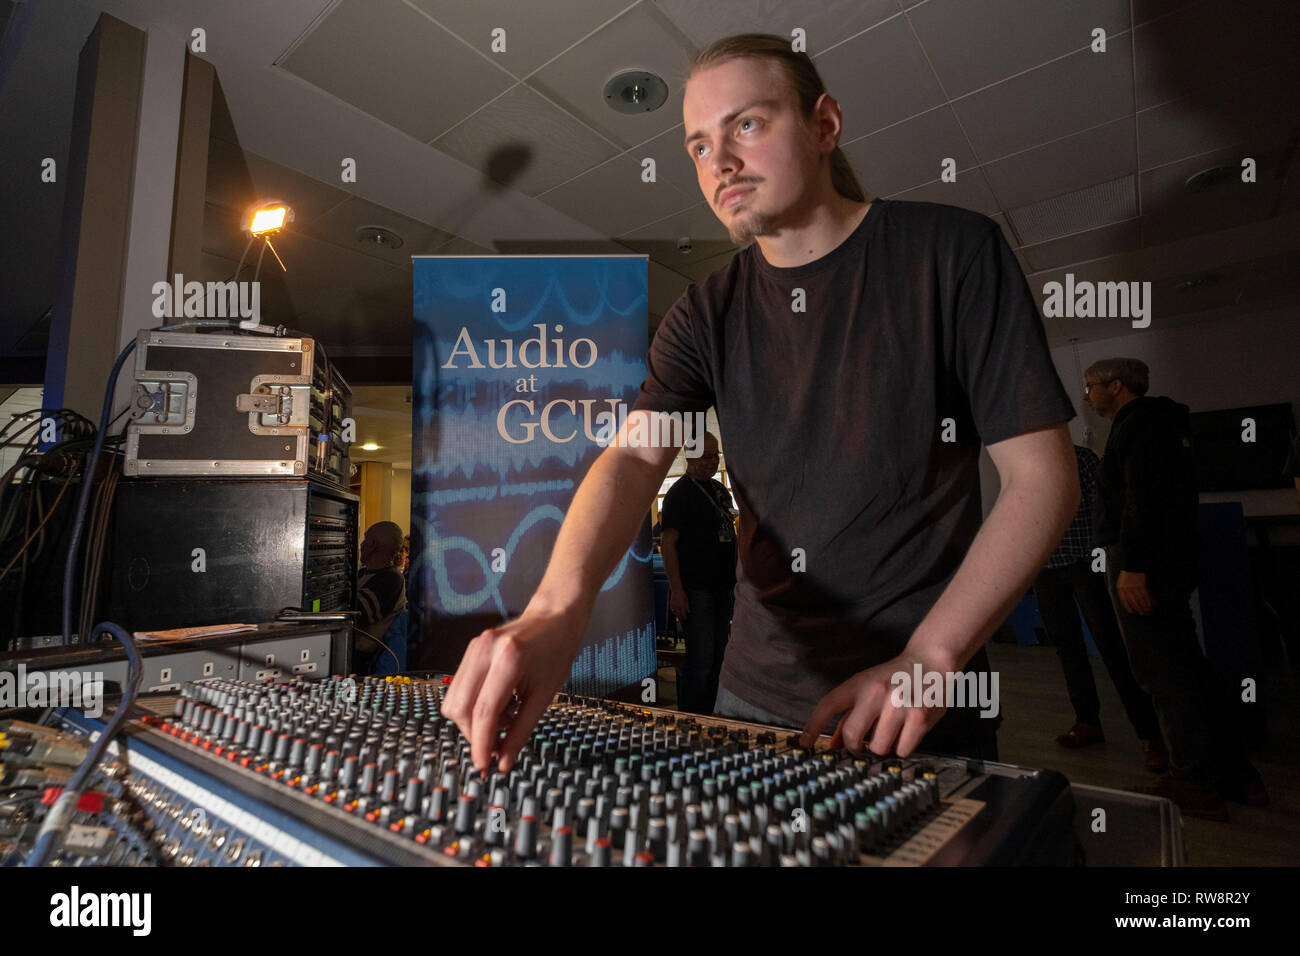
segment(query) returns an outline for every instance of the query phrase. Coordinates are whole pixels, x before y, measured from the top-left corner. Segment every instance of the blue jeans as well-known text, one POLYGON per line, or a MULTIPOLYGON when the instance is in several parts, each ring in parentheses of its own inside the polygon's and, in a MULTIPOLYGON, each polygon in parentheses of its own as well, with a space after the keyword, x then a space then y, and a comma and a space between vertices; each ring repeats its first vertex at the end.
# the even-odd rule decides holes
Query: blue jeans
POLYGON ((685 594, 690 609, 687 618, 680 622, 685 634, 686 648, 679 692, 679 708, 686 711, 708 714, 712 714, 725 649, 729 635, 733 608, 733 592, 731 587, 712 589, 686 589, 685 594))

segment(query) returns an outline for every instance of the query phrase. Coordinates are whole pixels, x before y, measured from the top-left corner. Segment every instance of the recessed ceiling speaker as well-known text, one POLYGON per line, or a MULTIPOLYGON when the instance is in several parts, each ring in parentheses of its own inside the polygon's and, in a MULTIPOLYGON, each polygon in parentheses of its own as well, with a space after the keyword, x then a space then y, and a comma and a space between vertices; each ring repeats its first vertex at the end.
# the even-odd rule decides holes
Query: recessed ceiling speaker
POLYGON ((1213 273, 1206 273, 1191 279, 1182 281, 1176 284, 1175 289, 1176 293, 1184 293, 1218 284, 1221 277, 1213 273))
POLYGON ((1240 166, 1224 165, 1202 170, 1185 179, 1184 187, 1191 193, 1202 193, 1231 183, 1240 181, 1241 171, 1240 166))
POLYGON ((667 100, 668 88, 664 80, 658 76, 647 71, 626 71, 616 75, 607 81, 604 88, 604 95, 607 105, 619 113, 632 114, 652 111, 661 107, 667 100))
POLYGON ((366 226, 357 230, 357 241, 363 245, 393 250, 403 247, 404 241, 400 236, 387 229, 377 226, 366 226))

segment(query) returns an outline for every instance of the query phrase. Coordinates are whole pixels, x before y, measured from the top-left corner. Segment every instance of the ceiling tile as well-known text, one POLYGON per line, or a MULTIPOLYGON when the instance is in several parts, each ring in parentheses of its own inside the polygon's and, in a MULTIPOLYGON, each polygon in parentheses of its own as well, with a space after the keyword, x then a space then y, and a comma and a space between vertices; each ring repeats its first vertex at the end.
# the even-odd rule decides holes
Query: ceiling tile
POLYGON ((1012 250, 1023 273, 1027 278, 1033 271, 1024 255, 1018 250, 1012 250))
POLYGON ((663 315, 669 310, 691 283, 690 279, 650 259, 648 265, 648 273, 649 311, 663 315))
POLYGON ((633 147, 628 153, 640 162, 647 158, 654 158, 657 178, 668 182, 687 193, 700 191, 695 167, 684 147, 684 124, 680 124, 646 142, 633 147))
POLYGON ((661 181, 647 183, 642 181, 640 164, 624 154, 540 196, 542 201, 575 219, 599 230, 609 236, 623 235, 649 223, 687 208, 699 201, 697 196, 688 196, 667 182, 661 181))
POLYGON ((950 183, 937 180, 927 184, 885 197, 890 199, 936 203, 960 207, 987 215, 991 215, 999 211, 996 200, 986 184, 978 169, 962 174, 959 169, 956 181, 950 183))
POLYGON ((1210 2, 1212 0, 1133 0, 1133 20, 1134 24, 1140 24, 1168 14, 1183 7, 1210 2))
POLYGON ((1113 180, 1134 173, 1137 159, 1135 121, 1131 116, 985 165, 984 170, 991 188, 1003 208, 1014 208, 1101 182, 1113 180))
POLYGON ((434 254, 441 255, 493 255, 497 253, 492 249, 481 246, 461 237, 453 237, 443 245, 434 250, 434 254))
POLYGON ((1199 196, 1209 196, 1216 202, 1230 205, 1263 202, 1266 209, 1279 195, 1288 172, 1286 165, 1289 151, 1285 148, 1258 148, 1243 144, 1237 146, 1196 156, 1145 171, 1141 175, 1141 196, 1143 212, 1150 212, 1199 196), (1187 180, 1196 173, 1225 166, 1231 173, 1210 189, 1197 193, 1186 188, 1187 180), (1246 157, 1256 160, 1256 182, 1244 183, 1237 172, 1246 157))
POLYGON ((829 47, 900 13, 895 0, 714 0, 708 4, 694 0, 656 0, 657 4, 696 45, 702 48, 717 39, 739 33, 769 33, 788 38, 794 28, 804 28, 808 52, 814 56, 829 47))
POLYGON ((1133 114, 1132 75, 1129 35, 1113 36, 1104 55, 1083 50, 955 101, 953 105, 981 161, 989 162, 1035 145, 1133 114))
POLYGON ((897 17, 816 57, 815 63, 827 89, 840 105, 843 115, 842 141, 850 141, 942 104, 945 97, 904 17, 897 17))
POLYGON ((734 249, 707 259, 697 259, 684 261, 676 270, 688 275, 694 281, 701 281, 713 273, 727 266, 740 250, 734 249))
POLYGON ((1135 250, 1141 246, 1141 231, 1139 221, 1135 219, 1110 225, 1035 245, 1022 247, 1020 251, 1034 272, 1052 268, 1065 267, 1072 264, 1135 250))
POLYGON ((1252 291, 1260 298, 1300 294, 1300 255, 1292 252, 1253 260, 1250 264, 1250 280, 1252 284, 1252 291))
POLYGON ((672 215, 658 220, 625 234, 624 239, 671 239, 675 241, 684 235, 700 241, 721 241, 731 245, 727 229, 717 217, 712 208, 707 202, 700 202, 672 215))
POLYGON ((410 256, 432 252, 453 237, 449 234, 372 203, 354 197, 315 220, 303 231, 316 238, 324 240, 342 248, 372 256, 403 269, 410 268, 410 256), (362 242, 357 235, 357 230, 368 226, 379 226, 397 234, 403 241, 402 247, 394 249, 385 248, 362 242))
POLYGON ((995 213, 990 216, 999 226, 1007 243, 1013 250, 1018 248, 1020 244, 1019 238, 1015 234, 1004 213, 995 213))
POLYGON ((343 0, 306 35, 280 65, 306 81, 426 143, 508 88, 514 80, 505 72, 401 0, 343 0))
POLYGON ((941 162, 947 158, 954 158, 959 175, 976 164, 973 155, 950 107, 942 106, 845 145, 843 148, 869 195, 888 195, 937 179, 941 173, 941 162))
POLYGON ((536 195, 595 166, 617 154, 619 148, 521 83, 431 143, 434 147, 483 172, 492 180, 529 195, 536 195))
POLYGON ((414 5, 427 13, 446 28, 499 63, 517 77, 525 76, 580 40, 587 34, 631 5, 636 0, 548 0, 544 3, 520 3, 515 0, 474 0, 473 4, 460 0, 410 0, 414 5), (492 51, 492 31, 497 28, 505 30, 506 50, 499 52, 492 51))
POLYGON ((682 78, 687 57, 692 51, 680 34, 654 6, 642 2, 531 76, 528 83, 626 148, 645 141, 682 122, 682 78), (646 70, 660 76, 668 86, 668 99, 659 109, 649 113, 623 114, 607 107, 603 91, 608 80, 619 73, 631 70, 646 70))
POLYGON ((1199 171, 1223 165, 1239 168, 1242 151, 1230 149, 1142 173, 1143 236, 1146 245, 1157 245, 1190 236, 1214 232, 1269 218, 1273 215, 1283 182, 1277 178, 1282 157, 1276 153, 1255 156, 1258 163, 1256 183, 1244 183, 1236 176, 1202 192, 1190 192, 1184 185, 1188 177, 1199 171))
POLYGON ((686 210, 643 227, 619 238, 621 242, 639 252, 644 252, 668 267, 680 271, 690 262, 714 257, 734 248, 726 229, 717 218, 708 203, 701 203, 686 210), (684 256, 678 248, 678 240, 684 237, 692 239, 692 251, 684 256))
POLYGON ((1008 210, 1008 218, 1026 246, 1036 244, 1133 218, 1138 215, 1135 177, 1131 175, 1093 185, 1031 204, 1008 210))
POLYGON ((515 240, 503 239, 496 243, 497 253, 501 255, 576 256, 622 256, 637 255, 637 251, 623 243, 608 239, 601 240, 579 239, 531 239, 515 240))
POLYGON ((330 208, 348 199, 350 193, 334 187, 221 140, 211 140, 205 194, 206 201, 242 215, 252 203, 267 199, 281 199, 294 209, 295 218, 290 228, 300 228, 330 208))
POLYGON ((1270 144, 1289 140, 1300 121, 1300 76, 1291 64, 1278 63, 1225 79, 1216 86, 1137 113, 1141 168, 1145 169, 1175 160, 1248 141, 1270 144))
POLYGON ((1101 28, 1111 35, 1129 28, 1129 0, 1053 0, 1050 15, 1044 15, 1042 0, 983 0, 977 4, 966 0, 933 0, 909 11, 908 16, 949 97, 957 97, 1090 45, 1092 29, 1101 28))
POLYGON ((1218 80, 1282 59, 1293 59, 1300 51, 1300 5, 1293 0, 1239 0, 1230 5, 1207 3, 1184 6, 1171 15, 1135 29, 1136 94, 1139 110, 1182 95, 1199 87, 1214 85, 1218 80))
POLYGON ((296 310, 302 313, 337 315, 346 307, 355 307, 359 302, 366 301, 384 304, 383 312, 404 311, 409 322, 411 307, 410 293, 411 285, 410 270, 392 266, 379 259, 305 235, 291 233, 276 237, 275 246, 287 269, 283 274, 269 258, 263 262, 263 272, 270 270, 283 276, 296 310))

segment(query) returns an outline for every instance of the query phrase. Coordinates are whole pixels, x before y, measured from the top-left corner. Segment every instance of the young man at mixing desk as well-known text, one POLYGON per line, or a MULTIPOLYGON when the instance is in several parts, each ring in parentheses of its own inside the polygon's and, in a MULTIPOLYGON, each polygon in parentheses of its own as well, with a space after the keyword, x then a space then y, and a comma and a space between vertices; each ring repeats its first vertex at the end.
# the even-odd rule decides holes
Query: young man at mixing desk
MULTIPOLYGON (((747 35, 718 41, 692 60, 684 96, 685 143, 705 199, 742 249, 730 264, 684 292, 657 329, 633 415, 717 408, 741 515, 735 611, 715 709, 720 716, 803 728, 804 743, 833 726, 836 746, 905 756, 915 749, 996 759, 995 721, 902 689, 897 678, 987 671, 983 645, 1023 593, 1077 510, 1080 494, 1067 422, 1075 413, 1050 360, 1038 312, 1013 254, 992 219, 951 206, 867 200, 839 148, 842 115, 805 54, 791 52, 788 39, 747 35), (977 459, 983 443, 1002 481, 996 504, 982 525, 977 459)), ((567 676, 600 586, 632 541, 677 450, 613 444, 599 457, 576 492, 542 581, 522 615, 476 637, 462 660, 442 709, 470 739, 475 766, 487 770, 493 752, 507 770, 567 676)))

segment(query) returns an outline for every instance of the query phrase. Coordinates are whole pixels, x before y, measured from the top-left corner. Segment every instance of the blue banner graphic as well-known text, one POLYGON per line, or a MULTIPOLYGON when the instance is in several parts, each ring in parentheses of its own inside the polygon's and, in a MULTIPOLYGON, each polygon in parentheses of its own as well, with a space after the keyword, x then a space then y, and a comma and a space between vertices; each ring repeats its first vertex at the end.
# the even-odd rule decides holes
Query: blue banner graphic
MULTIPOLYGON (((414 257, 414 344, 411 607, 424 665, 452 669, 471 638, 521 612, 539 583, 573 493, 634 400, 644 375, 648 332, 648 261, 642 256, 442 257, 414 257)), ((639 681, 656 670, 649 516, 638 536, 604 584, 566 689, 597 696, 639 681)))

